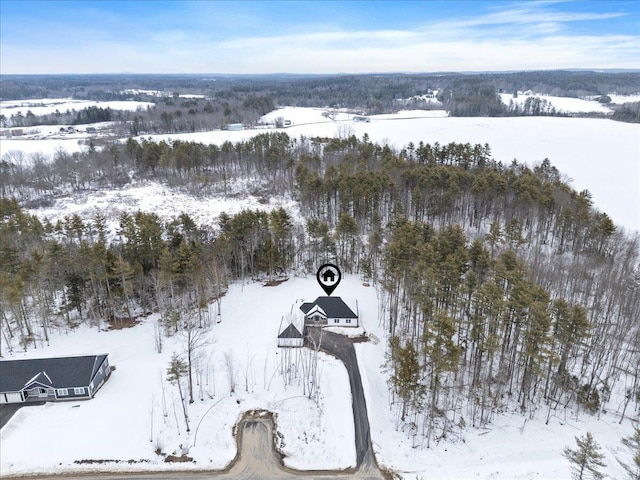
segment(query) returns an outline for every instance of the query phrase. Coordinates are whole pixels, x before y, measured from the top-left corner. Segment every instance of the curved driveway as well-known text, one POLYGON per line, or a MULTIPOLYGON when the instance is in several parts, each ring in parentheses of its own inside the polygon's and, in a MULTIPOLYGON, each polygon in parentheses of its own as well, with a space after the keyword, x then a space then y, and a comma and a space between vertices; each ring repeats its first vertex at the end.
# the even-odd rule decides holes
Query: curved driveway
POLYGON ((353 411, 356 449, 357 469, 374 471, 380 474, 372 449, 366 402, 356 355, 352 339, 317 327, 309 327, 305 341, 308 347, 313 349, 319 347, 319 350, 334 356, 343 362, 347 370, 352 394, 352 407, 353 411))

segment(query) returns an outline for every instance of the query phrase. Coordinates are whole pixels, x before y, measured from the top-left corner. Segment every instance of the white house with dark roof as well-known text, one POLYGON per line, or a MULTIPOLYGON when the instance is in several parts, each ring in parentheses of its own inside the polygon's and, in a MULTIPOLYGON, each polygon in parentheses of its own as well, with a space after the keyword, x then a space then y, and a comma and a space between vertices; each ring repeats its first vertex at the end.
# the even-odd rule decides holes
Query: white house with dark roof
POLYGON ((300 309, 304 314, 306 326, 331 326, 358 327, 357 303, 355 306, 355 312, 341 297, 323 296, 318 298, 313 302, 306 302, 301 305, 300 309))
POLYGON ((12 360, 0 361, 0 404, 9 403, 22 403, 34 401, 54 401, 90 399, 107 379, 111 371, 107 354, 81 356, 12 360))

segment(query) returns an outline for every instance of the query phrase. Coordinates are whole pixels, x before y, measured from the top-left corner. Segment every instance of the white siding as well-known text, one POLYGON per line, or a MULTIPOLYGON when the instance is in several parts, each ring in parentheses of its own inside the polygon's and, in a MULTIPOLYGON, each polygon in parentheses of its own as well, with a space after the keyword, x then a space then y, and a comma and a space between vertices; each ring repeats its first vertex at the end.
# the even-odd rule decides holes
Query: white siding
POLYGON ((303 345, 303 338, 279 338, 278 341, 278 346, 281 347, 302 347, 303 345))

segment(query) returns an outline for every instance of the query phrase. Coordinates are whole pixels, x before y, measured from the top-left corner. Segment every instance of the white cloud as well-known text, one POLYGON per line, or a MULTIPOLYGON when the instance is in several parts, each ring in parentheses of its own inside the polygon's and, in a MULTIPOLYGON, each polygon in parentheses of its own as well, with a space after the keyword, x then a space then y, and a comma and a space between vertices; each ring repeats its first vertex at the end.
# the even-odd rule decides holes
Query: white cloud
POLYGON ((262 36, 248 34, 221 40, 204 30, 189 30, 183 27, 154 32, 147 25, 143 30, 149 35, 140 35, 135 38, 95 36, 94 41, 54 47, 37 46, 16 48, 7 42, 3 44, 2 73, 142 72, 193 73, 262 73, 281 72, 304 73, 356 73, 401 71, 412 72, 429 71, 510 70, 576 68, 640 68, 638 35, 599 34, 595 28, 591 34, 576 35, 573 28, 576 22, 597 22, 623 16, 620 12, 598 13, 577 13, 555 11, 549 6, 557 3, 544 1, 511 4, 483 15, 419 23, 414 28, 362 29, 350 30, 304 25, 286 25, 272 30, 282 34, 262 36))

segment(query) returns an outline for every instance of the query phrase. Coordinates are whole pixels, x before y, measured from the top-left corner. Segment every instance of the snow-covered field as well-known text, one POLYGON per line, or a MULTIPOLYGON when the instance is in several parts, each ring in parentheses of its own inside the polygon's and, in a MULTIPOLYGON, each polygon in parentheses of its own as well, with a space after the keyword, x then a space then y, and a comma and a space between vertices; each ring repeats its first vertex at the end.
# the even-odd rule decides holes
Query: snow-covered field
POLYGON ((15 155, 22 151, 24 164, 27 165, 30 161, 29 156, 33 154, 41 154, 50 159, 56 151, 61 150, 71 153, 85 151, 89 150, 83 139, 89 139, 88 135, 82 135, 82 139, 75 135, 72 138, 57 138, 53 139, 47 138, 34 139, 20 138, 0 138, 0 158, 5 158, 6 155, 13 156, 15 160, 15 155))
MULTIPOLYGON (((280 117, 293 123, 282 130, 273 127, 238 131, 215 131, 181 134, 144 136, 156 140, 180 140, 222 145, 225 141, 239 142, 265 132, 282 131, 293 137, 356 135, 361 138, 366 132, 372 141, 388 144, 399 150, 411 142, 417 145, 420 141, 444 144, 452 142, 490 144, 494 159, 509 164, 514 159, 532 166, 547 158, 564 174, 573 180, 571 185, 578 190, 588 189, 592 193, 595 206, 610 215, 615 223, 629 230, 640 230, 640 125, 612 121, 604 119, 545 117, 475 118, 448 117, 443 110, 421 111, 405 111, 394 114, 370 116, 370 123, 354 122, 352 114, 337 112, 334 120, 323 115, 326 109, 287 107, 269 113, 264 118, 265 123, 273 122, 280 117)), ((15 149, 28 153, 38 152, 51 156, 58 147, 77 152, 87 147, 75 139, 14 140, 1 139, 0 144, 0 157, 15 149)))
POLYGON ((135 111, 139 109, 146 109, 155 105, 149 102, 127 101, 104 101, 76 100, 69 98, 61 98, 57 99, 40 99, 18 100, 4 101, 0 102, 0 113, 4 115, 8 119, 20 111, 24 117, 30 110, 35 116, 55 113, 57 111, 61 113, 74 110, 78 111, 90 107, 109 108, 113 110, 130 111, 135 111))
POLYGON ((630 95, 621 95, 612 93, 607 95, 611 98, 611 102, 616 104, 620 104, 634 102, 640 102, 640 94, 630 95))
POLYGON ((511 101, 515 105, 522 107, 528 98, 538 98, 547 102, 553 106, 558 113, 612 113, 612 109, 609 107, 600 103, 595 99, 590 100, 578 98, 562 97, 548 95, 532 94, 518 92, 518 97, 514 98, 512 93, 499 94, 504 105, 510 105, 511 101))
POLYGON ((282 129, 261 129, 237 131, 218 131, 173 135, 157 135, 150 137, 158 141, 173 139, 220 144, 229 141, 238 142, 269 131, 283 131, 292 137, 355 135, 361 138, 366 132, 372 141, 387 144, 399 149, 411 142, 417 145, 420 141, 444 144, 452 142, 490 144, 494 158, 508 165, 514 159, 532 166, 547 158, 563 173, 573 180, 572 185, 577 190, 587 189, 592 193, 595 206, 610 215, 614 222, 630 230, 640 230, 640 125, 612 121, 605 119, 546 117, 475 118, 447 117, 444 111, 412 111, 389 115, 370 116, 370 123, 341 120, 334 121, 321 116, 324 110, 288 107, 268 114, 270 119, 280 117, 292 120, 293 126, 282 129))
MULTIPOLYGON (((108 353, 110 362, 116 369, 101 390, 90 401, 55 403, 21 409, 0 432, 1 449, 0 470, 3 475, 71 470, 149 470, 179 468, 217 469, 226 466, 234 457, 237 449, 231 430, 244 411, 261 408, 277 413, 277 429, 282 435, 286 465, 301 469, 345 468, 355 465, 355 442, 350 390, 346 368, 334 358, 320 354, 320 396, 317 404, 303 395, 302 387, 297 384, 286 386, 278 371, 285 353, 275 345, 280 323, 297 299, 313 300, 322 293, 314 278, 292 278, 277 287, 263 287, 261 283, 233 284, 221 302, 221 323, 214 323, 207 335, 210 344, 202 348, 199 356, 206 369, 202 384, 202 402, 199 385, 194 386, 195 403, 188 407, 192 432, 186 433, 177 388, 164 380, 164 396, 169 416, 163 416, 163 382, 172 352, 183 354, 184 339, 179 335, 164 339, 163 353, 156 353, 154 337, 155 314, 145 318, 140 324, 128 329, 109 331, 81 326, 76 332, 53 334, 50 346, 39 344, 25 353, 16 350, 11 358, 28 358, 58 355, 108 353), (157 447, 168 454, 181 451, 180 445, 187 448, 197 464, 168 465, 154 452, 157 447), (232 358, 237 383, 235 393, 230 394, 225 354, 232 358), (75 460, 124 460, 121 464, 77 465, 75 460), (143 462, 128 464, 129 459, 143 462)), ((338 291, 375 304, 375 289, 365 287, 354 277, 345 277, 338 291)), ((214 319, 217 311, 213 305, 210 313, 214 319)))

